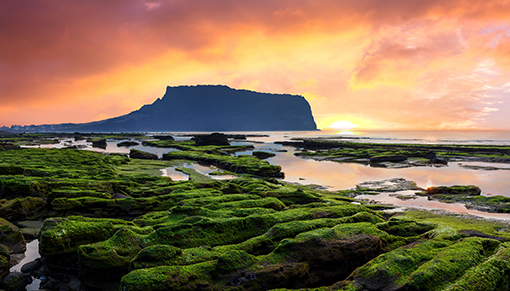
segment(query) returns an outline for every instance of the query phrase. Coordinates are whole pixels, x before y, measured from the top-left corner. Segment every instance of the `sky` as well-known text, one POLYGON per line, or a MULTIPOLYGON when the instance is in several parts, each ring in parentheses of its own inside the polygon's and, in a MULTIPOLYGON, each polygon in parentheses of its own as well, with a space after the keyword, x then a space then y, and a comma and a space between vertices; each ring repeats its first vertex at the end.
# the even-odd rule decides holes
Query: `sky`
POLYGON ((302 95, 309 101, 317 126, 322 129, 409 130, 480 129, 510 129, 510 0, 281 0, 68 0, 0 0, 0 126, 96 121, 126 114, 163 96, 167 86, 207 84, 222 84, 235 88, 271 93, 285 93, 302 95))

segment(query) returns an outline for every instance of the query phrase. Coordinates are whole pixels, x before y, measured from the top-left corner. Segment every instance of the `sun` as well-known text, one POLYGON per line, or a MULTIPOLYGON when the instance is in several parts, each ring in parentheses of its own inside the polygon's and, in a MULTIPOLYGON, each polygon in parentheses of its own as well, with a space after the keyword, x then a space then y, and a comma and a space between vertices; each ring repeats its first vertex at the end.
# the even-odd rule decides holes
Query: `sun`
POLYGON ((339 120, 334 122, 329 126, 329 127, 335 130, 341 131, 344 130, 350 130, 353 128, 358 127, 358 125, 346 120, 339 120))

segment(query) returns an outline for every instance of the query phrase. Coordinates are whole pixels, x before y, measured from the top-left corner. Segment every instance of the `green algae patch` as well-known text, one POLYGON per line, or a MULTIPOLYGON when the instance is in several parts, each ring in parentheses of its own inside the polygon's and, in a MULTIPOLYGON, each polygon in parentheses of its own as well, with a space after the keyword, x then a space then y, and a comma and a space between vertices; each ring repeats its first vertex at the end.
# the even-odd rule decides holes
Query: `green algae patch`
POLYGON ((130 225, 134 227, 133 223, 118 219, 90 218, 75 216, 64 218, 52 218, 45 220, 41 232, 40 238, 39 251, 42 256, 48 256, 75 253, 80 245, 96 242, 103 241, 109 238, 121 227, 130 225))
POLYGON ((432 230, 427 233, 427 237, 432 238, 438 236, 443 239, 442 234, 455 240, 462 237, 469 236, 462 233, 463 232, 475 230, 491 238, 501 238, 504 240, 510 240, 510 226, 506 223, 471 217, 467 217, 458 214, 448 213, 435 214, 430 212, 422 211, 406 211, 402 217, 418 221, 423 221, 439 226, 434 230, 432 230), (436 230, 440 230, 439 234, 436 230))
POLYGON ((198 290, 210 286, 210 273, 214 271, 214 264, 207 262, 199 264, 190 266, 162 266, 153 268, 136 270, 131 272, 122 278, 119 290, 125 291, 138 290, 154 291, 173 290, 198 290))
POLYGON ((154 245, 145 248, 137 253, 136 257, 130 262, 130 270, 140 269, 151 268, 164 265, 172 265, 172 260, 173 258, 182 254, 182 249, 169 245, 154 245))
POLYGON ((249 254, 244 251, 240 250, 235 250, 226 253, 222 255, 217 259, 216 270, 219 274, 223 273, 236 271, 240 269, 245 268, 250 266, 256 262, 256 258, 252 255, 249 254))
POLYGON ((484 262, 468 270, 458 281, 444 289, 447 291, 456 291, 465 290, 478 291, 501 290, 508 290, 510 287, 510 250, 509 246, 506 242, 505 244, 500 245, 496 253, 484 262))
POLYGON ((10 200, 2 199, 0 201, 0 216, 7 219, 11 221, 25 220, 30 219, 34 219, 41 215, 45 209, 46 203, 42 198, 38 197, 26 197, 22 198, 18 197, 10 200))

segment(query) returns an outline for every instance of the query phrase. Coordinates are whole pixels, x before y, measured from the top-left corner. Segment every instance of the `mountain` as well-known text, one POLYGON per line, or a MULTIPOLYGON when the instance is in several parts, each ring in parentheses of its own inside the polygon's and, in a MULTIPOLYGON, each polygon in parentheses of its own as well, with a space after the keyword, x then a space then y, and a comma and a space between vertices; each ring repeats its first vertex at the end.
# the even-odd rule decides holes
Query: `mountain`
POLYGON ((298 95, 261 93, 245 90, 238 90, 221 85, 199 85, 197 86, 189 86, 167 87, 165 95, 154 102, 126 115, 95 122, 78 124, 61 124, 49 126, 54 131, 108 132, 159 131, 290 131, 317 130, 312 114, 310 106, 304 97, 298 95))

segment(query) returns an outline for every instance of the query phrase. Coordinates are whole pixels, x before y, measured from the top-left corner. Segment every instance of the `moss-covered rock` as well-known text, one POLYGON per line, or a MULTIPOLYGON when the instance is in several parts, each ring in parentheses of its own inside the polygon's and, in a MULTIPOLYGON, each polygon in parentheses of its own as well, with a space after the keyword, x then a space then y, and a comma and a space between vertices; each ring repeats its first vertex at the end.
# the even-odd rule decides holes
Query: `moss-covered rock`
POLYGON ((86 285, 104 290, 116 288, 122 276, 128 273, 131 260, 136 256, 138 252, 144 248, 142 236, 154 231, 151 227, 142 228, 132 227, 122 227, 111 237, 107 240, 91 244, 82 245, 78 247, 78 255, 80 267, 80 277, 86 285))
POLYGON ((20 272, 12 272, 5 276, 2 280, 0 286, 1 288, 6 290, 7 291, 23 291, 27 289, 25 287, 29 284, 29 280, 26 275, 20 272))
POLYGON ((7 246, 0 244, 0 281, 1 281, 3 277, 9 273, 10 267, 10 253, 11 251, 7 246))
POLYGON ((481 193, 481 189, 477 186, 471 185, 463 186, 459 185, 455 185, 453 186, 446 186, 428 187, 426 191, 428 195, 443 194, 449 194, 470 195, 480 195, 481 193))
POLYGON ((23 253, 26 249, 26 242, 19 228, 13 224, 6 220, 0 217, 0 244, 6 246, 10 252, 15 253, 23 253))
POLYGON ((158 155, 142 151, 135 149, 131 149, 129 154, 130 158, 137 159, 149 159, 156 160, 158 159, 158 155))
POLYGON ((103 219, 89 218, 77 216, 72 216, 65 218, 52 218, 45 220, 41 232, 40 238, 39 251, 42 256, 49 256, 75 254, 79 246, 95 242, 103 241, 109 238, 119 229, 126 226, 134 226, 133 223, 118 219, 103 219))
POLYGON ((23 198, 16 198, 9 200, 0 200, 0 216, 11 221, 16 221, 20 220, 33 219, 37 217, 45 210, 46 202, 42 198, 36 197, 27 197, 23 198))
POLYGON ((130 268, 131 270, 148 268, 152 268, 158 266, 171 265, 170 260, 177 256, 182 254, 182 250, 176 247, 169 245, 154 245, 145 248, 138 253, 134 259, 130 263, 130 268))

